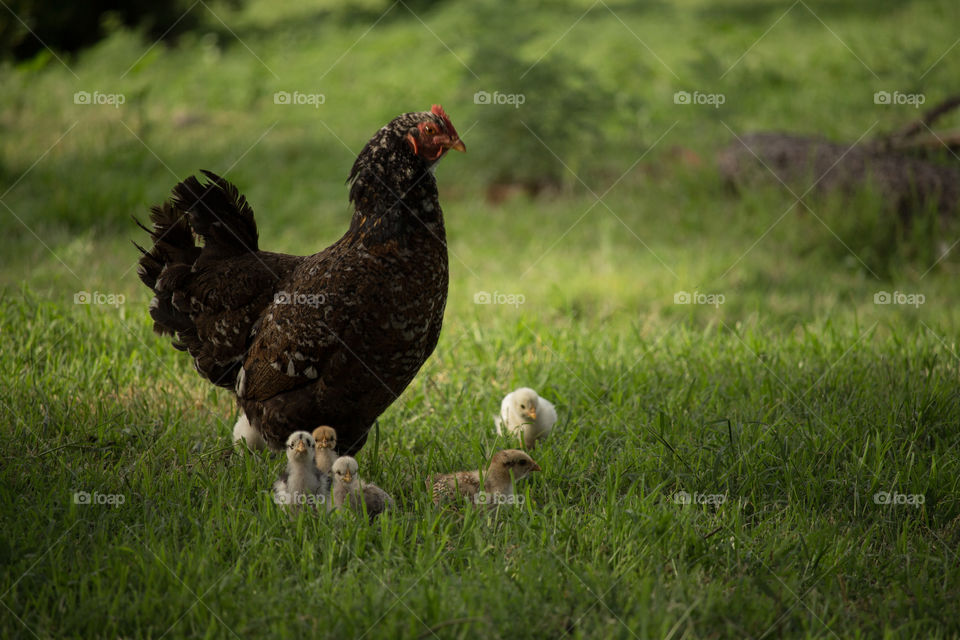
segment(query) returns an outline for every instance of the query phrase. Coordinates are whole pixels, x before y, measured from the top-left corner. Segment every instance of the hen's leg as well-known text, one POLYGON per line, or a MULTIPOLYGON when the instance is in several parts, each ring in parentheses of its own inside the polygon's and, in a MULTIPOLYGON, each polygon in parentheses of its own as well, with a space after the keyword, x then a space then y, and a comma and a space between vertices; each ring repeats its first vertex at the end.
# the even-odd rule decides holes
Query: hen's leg
POLYGON ((265 449, 266 443, 259 433, 250 423, 245 413, 241 414, 233 429, 233 436, 234 442, 245 441, 246 446, 252 451, 265 449))

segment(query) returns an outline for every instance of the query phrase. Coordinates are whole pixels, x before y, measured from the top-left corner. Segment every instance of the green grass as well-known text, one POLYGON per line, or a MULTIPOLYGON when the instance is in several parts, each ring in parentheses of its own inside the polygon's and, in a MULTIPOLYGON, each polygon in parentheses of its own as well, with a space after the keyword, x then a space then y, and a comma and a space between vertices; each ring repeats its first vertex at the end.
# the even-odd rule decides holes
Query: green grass
MULTIPOLYGON (((527 111, 505 114, 471 102, 481 85, 459 61, 478 61, 474 3, 446 2, 432 8, 396 6, 367 34, 388 4, 251 3, 241 11, 213 6, 207 28, 170 49, 121 31, 63 65, 49 57, 0 71, 0 179, 0 515, 0 636, 7 637, 613 637, 957 637, 955 603, 960 597, 960 408, 957 348, 960 314, 957 261, 890 229, 870 198, 808 200, 812 214, 777 187, 736 196, 716 176, 711 156, 736 133, 772 127, 854 141, 866 131, 890 131, 917 115, 914 109, 873 104, 874 90, 922 91, 934 103, 960 71, 954 2, 796 3, 765 2, 612 4, 552 3, 538 11, 502 9, 531 32, 514 53, 529 66, 542 54, 574 58, 615 105, 590 113, 597 142, 561 158, 578 174, 540 198, 515 197, 495 206, 484 199, 491 162, 515 162, 500 124, 517 125, 527 111), (345 178, 357 150, 390 116, 441 101, 466 139, 468 154, 445 159, 437 171, 450 239, 451 285, 443 335, 436 352, 406 392, 380 419, 378 431, 358 457, 363 474, 396 496, 401 508, 370 525, 352 516, 287 518, 267 493, 284 462, 275 455, 235 452, 229 438, 236 411, 228 394, 201 381, 186 358, 150 331, 147 291, 136 281, 133 216, 164 197, 175 181, 202 167, 229 173, 257 211, 262 247, 294 253, 314 252, 336 239, 348 223, 345 178), (491 420, 504 393, 530 385, 557 404, 561 422, 534 456, 544 471, 521 483, 525 504, 496 514, 434 509, 422 483, 428 473, 478 467, 498 447, 491 420), (676 106, 677 89, 726 93, 721 109, 676 106), (325 93, 321 109, 275 106, 277 90, 325 93), (73 104, 76 90, 125 93, 120 109, 73 104), (118 306, 73 304, 78 290, 125 296, 118 306), (520 306, 473 304, 478 291, 521 294, 520 306), (924 295, 920 306, 873 304, 880 291, 924 295), (673 304, 680 291, 723 295, 720 306, 673 304), (922 506, 876 504, 878 491, 922 497, 922 506), (79 491, 123 497, 120 505, 74 503, 79 491), (679 493, 726 497, 722 504, 678 504, 679 493)), ((957 238, 948 227, 936 239, 948 248, 957 238)))

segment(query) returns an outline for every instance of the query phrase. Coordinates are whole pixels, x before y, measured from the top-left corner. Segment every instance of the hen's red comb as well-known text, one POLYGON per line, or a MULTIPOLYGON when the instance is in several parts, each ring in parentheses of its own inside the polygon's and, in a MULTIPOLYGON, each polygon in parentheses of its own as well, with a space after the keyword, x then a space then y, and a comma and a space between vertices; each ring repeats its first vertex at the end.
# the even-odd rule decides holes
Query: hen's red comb
POLYGON ((441 118, 445 124, 451 137, 457 138, 459 137, 454 126, 440 104, 433 104, 430 112, 441 118))

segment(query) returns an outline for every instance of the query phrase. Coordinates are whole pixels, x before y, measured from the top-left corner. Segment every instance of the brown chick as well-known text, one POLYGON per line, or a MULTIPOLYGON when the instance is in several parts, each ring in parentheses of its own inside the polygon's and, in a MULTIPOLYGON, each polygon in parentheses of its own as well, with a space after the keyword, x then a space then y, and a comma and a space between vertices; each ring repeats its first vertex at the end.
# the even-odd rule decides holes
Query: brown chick
POLYGON ((432 491, 434 503, 438 505, 445 499, 450 499, 460 495, 477 504, 498 504, 504 496, 513 496, 515 482, 525 477, 531 472, 541 470, 540 466, 525 452, 517 449, 506 449, 495 453, 482 479, 480 471, 463 471, 450 474, 440 474, 433 476, 427 481, 428 489, 432 491))
POLYGON ((332 467, 338 456, 336 452, 337 437, 336 432, 331 426, 320 426, 315 429, 312 435, 316 442, 316 449, 315 460, 317 469, 329 476, 332 472, 332 467))

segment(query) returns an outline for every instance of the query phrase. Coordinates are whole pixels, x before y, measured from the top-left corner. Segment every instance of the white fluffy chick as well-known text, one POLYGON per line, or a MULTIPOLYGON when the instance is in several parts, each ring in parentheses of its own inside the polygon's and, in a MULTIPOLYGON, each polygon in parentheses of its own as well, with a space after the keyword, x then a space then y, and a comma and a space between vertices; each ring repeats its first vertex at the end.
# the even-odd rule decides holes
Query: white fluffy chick
POLYGON ((332 467, 338 456, 336 452, 337 435, 334 428, 327 426, 319 426, 312 432, 316 443, 316 454, 315 458, 317 468, 323 473, 329 476, 332 472, 332 467))
POLYGON ((482 478, 480 470, 459 472, 432 476, 427 482, 428 488, 432 493, 434 503, 438 505, 445 499, 450 499, 460 495, 477 504, 497 505, 502 502, 501 496, 512 496, 514 492, 514 483, 532 472, 541 470, 540 466, 524 451, 516 449, 508 449, 496 452, 482 478))
POLYGON ((556 423, 557 419, 557 414, 553 404, 541 397, 532 389, 523 387, 506 395, 501 404, 500 415, 495 418, 495 422, 498 434, 512 436, 521 440, 525 448, 530 449, 534 448, 537 440, 547 435, 556 423))
POLYGON ((245 413, 242 412, 234 427, 233 432, 233 439, 235 443, 245 441, 246 446, 252 451, 265 449, 267 445, 265 441, 257 430, 252 427, 245 413))
POLYGON ((389 508, 394 508, 395 504, 391 496, 374 484, 363 482, 358 475, 358 463, 353 457, 345 456, 337 459, 332 466, 333 482, 331 508, 340 508, 345 505, 356 512, 361 512, 365 508, 371 521, 378 515, 389 508))
POLYGON ((319 471, 315 464, 315 440, 307 431, 296 431, 289 436, 286 442, 286 450, 288 461, 286 470, 273 485, 275 502, 295 510, 306 505, 315 507, 327 502, 330 483, 329 477, 319 471))

